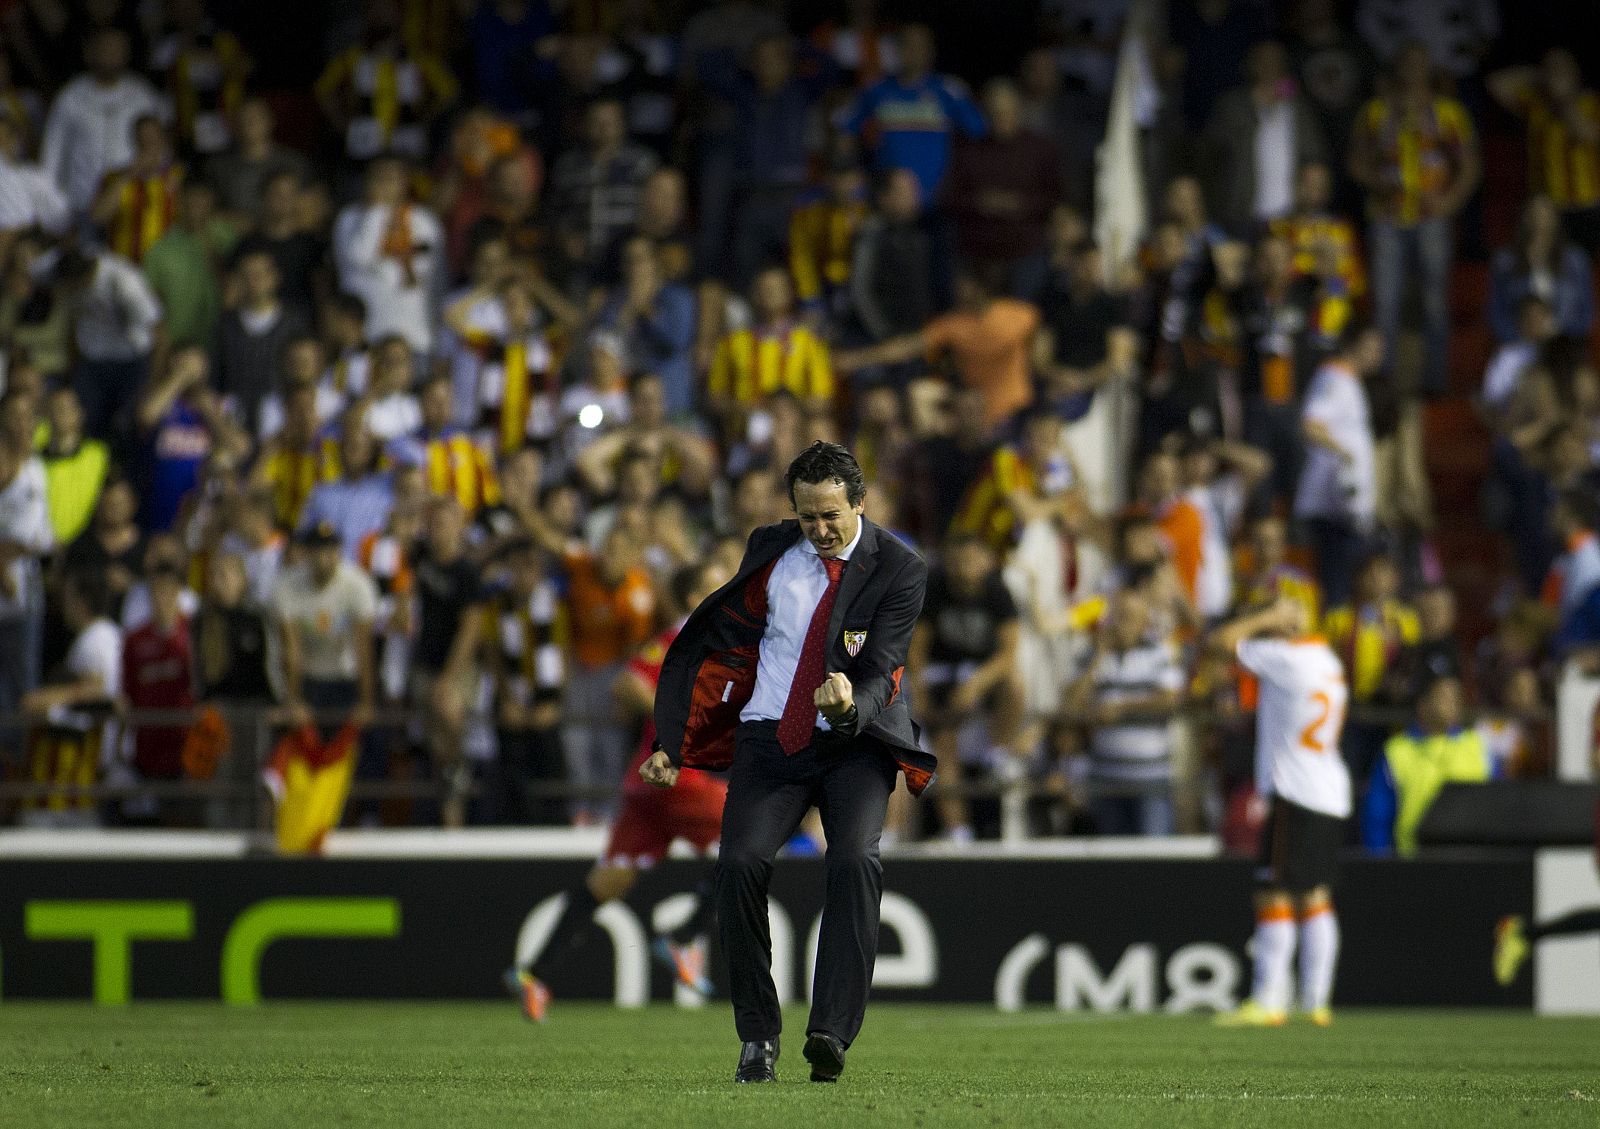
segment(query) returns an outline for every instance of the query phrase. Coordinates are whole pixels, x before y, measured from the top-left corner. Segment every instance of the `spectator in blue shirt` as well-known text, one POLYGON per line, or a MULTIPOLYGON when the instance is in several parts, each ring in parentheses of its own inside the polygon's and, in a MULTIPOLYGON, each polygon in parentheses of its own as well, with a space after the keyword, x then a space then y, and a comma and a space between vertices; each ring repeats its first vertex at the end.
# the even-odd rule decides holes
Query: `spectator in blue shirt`
POLYGON ((955 78, 934 73, 935 47, 931 31, 924 25, 912 24, 902 30, 898 39, 900 62, 896 75, 883 79, 863 92, 848 111, 842 128, 863 138, 872 153, 875 171, 906 167, 917 176, 925 200, 934 199, 950 159, 955 134, 982 137, 986 129, 981 111, 963 85, 955 78))
POLYGON ((622 247, 621 261, 623 284, 612 291, 598 314, 597 327, 616 332, 624 341, 629 367, 634 372, 652 372, 661 378, 669 415, 689 414, 694 408, 693 346, 695 337, 695 301, 693 293, 683 285, 664 281, 659 248, 646 236, 631 238, 622 247))
POLYGON ((747 67, 740 68, 728 51, 711 52, 701 57, 699 78, 733 108, 733 125, 731 142, 735 215, 731 247, 736 284, 744 289, 766 262, 784 257, 790 216, 807 179, 812 115, 833 74, 830 65, 811 66, 804 77, 797 73, 794 42, 787 34, 760 37, 751 49, 747 67))
POLYGON ((1544 299, 1553 313, 1558 334, 1586 339, 1594 320, 1594 297, 1590 263, 1583 251, 1563 237, 1560 212, 1548 197, 1534 196, 1524 206, 1515 245, 1497 251, 1492 261, 1488 308, 1489 319, 1496 341, 1503 343, 1518 339, 1518 313, 1524 300, 1531 295, 1544 299))
POLYGON ((303 533, 326 522, 335 530, 346 559, 356 560, 363 540, 368 534, 384 531, 394 505, 395 491, 392 474, 379 468, 379 446, 365 423, 364 414, 358 410, 346 413, 341 433, 340 457, 343 474, 336 480, 317 484, 309 494, 298 529, 303 533))

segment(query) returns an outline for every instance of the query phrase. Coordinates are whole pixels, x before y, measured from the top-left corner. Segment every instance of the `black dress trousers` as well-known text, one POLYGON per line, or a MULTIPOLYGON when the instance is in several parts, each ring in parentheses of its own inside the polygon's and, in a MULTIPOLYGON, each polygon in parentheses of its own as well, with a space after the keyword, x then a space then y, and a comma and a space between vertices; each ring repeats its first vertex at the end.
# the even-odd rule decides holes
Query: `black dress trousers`
POLYGON ((737 1029, 741 1041, 764 1041, 781 1033, 782 1017, 771 973, 768 894, 774 858, 812 806, 818 807, 827 839, 825 906, 821 922, 809 1032, 823 1031, 850 1045, 861 1027, 876 958, 882 883, 879 842, 898 766, 876 741, 817 731, 814 743, 790 757, 779 746, 775 720, 740 723, 723 817, 716 895, 737 1029))

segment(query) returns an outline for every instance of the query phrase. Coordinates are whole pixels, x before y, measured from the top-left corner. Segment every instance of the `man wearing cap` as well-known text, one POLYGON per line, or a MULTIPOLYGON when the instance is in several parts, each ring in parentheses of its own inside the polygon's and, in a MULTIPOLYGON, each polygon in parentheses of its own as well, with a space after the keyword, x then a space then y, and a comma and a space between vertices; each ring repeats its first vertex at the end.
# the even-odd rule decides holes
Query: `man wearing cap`
POLYGON ((271 610, 281 647, 283 674, 283 699, 297 726, 315 721, 328 733, 347 720, 361 728, 370 721, 375 691, 373 629, 378 597, 374 581, 342 555, 339 534, 329 522, 312 525, 301 534, 302 560, 282 575, 272 595, 271 610))

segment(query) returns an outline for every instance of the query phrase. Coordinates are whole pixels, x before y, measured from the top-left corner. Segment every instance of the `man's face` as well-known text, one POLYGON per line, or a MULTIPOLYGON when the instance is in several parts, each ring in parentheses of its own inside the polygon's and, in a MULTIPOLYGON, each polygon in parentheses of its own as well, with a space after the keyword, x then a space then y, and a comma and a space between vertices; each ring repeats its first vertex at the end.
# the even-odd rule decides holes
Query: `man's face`
POLYGON ((404 168, 397 162, 385 160, 373 165, 369 170, 366 192, 367 200, 371 205, 397 205, 404 199, 406 191, 404 168))
POLYGON ((1331 196, 1331 176, 1327 166, 1320 163, 1310 163, 1302 168, 1296 178, 1295 198, 1297 207, 1303 212, 1319 212, 1325 209, 1331 196))
POLYGON ((68 389, 60 389, 50 396, 47 406, 48 418, 53 435, 77 436, 81 433, 83 425, 83 411, 77 395, 68 389))
POLYGON ((1541 65, 1541 78, 1551 97, 1559 101, 1565 101, 1577 93, 1581 85, 1580 73, 1576 60, 1569 50, 1557 48, 1546 53, 1541 65))
POLYGON ((1419 718, 1425 729, 1438 732, 1460 725, 1463 711, 1462 691, 1460 683, 1451 677, 1436 682, 1423 697, 1418 706, 1419 718))
POLYGON ((291 384, 315 383, 322 373, 323 367, 323 354, 320 344, 311 339, 304 339, 294 343, 286 353, 284 369, 285 380, 291 384))
POLYGON ((403 341, 390 341, 377 350, 375 360, 379 382, 390 392, 407 390, 412 384, 412 358, 409 346, 403 341))
POLYGON ((551 492, 547 497, 543 508, 546 519, 559 530, 572 530, 577 526, 579 515, 579 498, 577 493, 568 487, 551 492))
POLYGON ((509 573, 513 588, 519 596, 526 596, 532 593, 538 585, 544 574, 542 554, 536 549, 530 548, 518 552, 510 563, 509 573))
POLYGON ((664 390, 660 380, 654 378, 642 379, 635 381, 630 394, 630 413, 633 423, 638 427, 648 429, 661 426, 665 418, 664 390))
POLYGON ((608 149, 620 144, 625 139, 625 125, 620 106, 614 103, 606 102, 595 105, 590 111, 587 120, 589 140, 592 146, 598 149, 608 149))
POLYGON ((104 80, 115 79, 127 66, 129 48, 126 36, 120 32, 106 32, 99 35, 91 42, 87 54, 87 61, 90 69, 97 78, 104 80))
POLYGON ((1291 277, 1293 266, 1293 251, 1288 242, 1278 238, 1266 238, 1258 245, 1256 255, 1256 266, 1258 278, 1265 284, 1283 283, 1291 277))
POLYGON ((199 231, 209 224, 215 212, 215 197, 210 187, 202 182, 195 182, 186 187, 181 197, 181 212, 184 225, 193 231, 199 231))
POLYGON ((863 506, 859 504, 850 506, 844 484, 836 479, 818 483, 795 482, 792 503, 803 533, 823 558, 834 558, 854 540, 859 529, 863 506))
POLYGON ((1363 602, 1376 603, 1391 598, 1398 589, 1398 578, 1393 565, 1385 559, 1372 560, 1361 572, 1358 583, 1359 591, 1363 602))
POLYGON ((448 500, 436 505, 430 515, 428 532, 430 548, 438 555, 447 556, 455 554, 460 547, 465 525, 464 513, 460 506, 448 500))
POLYGON ((993 568, 993 556, 987 545, 979 539, 968 539, 959 543, 950 555, 949 572, 953 587, 964 596, 977 593, 993 568))
POLYGON ((452 411, 452 394, 450 385, 443 382, 432 382, 425 387, 421 398, 420 409, 424 425, 428 430, 437 431, 449 424, 452 411))
POLYGON ((1258 567, 1264 569, 1275 567, 1284 561, 1286 553, 1286 539, 1283 525, 1276 520, 1268 519, 1260 522, 1255 526, 1252 541, 1252 546, 1258 563, 1258 567))
POLYGON ((991 128, 996 135, 1002 138, 1008 138, 1017 134, 1021 128, 1021 104, 1015 90, 1008 86, 996 86, 987 93, 984 102, 984 109, 990 120, 991 128))
POLYGON ((890 173, 882 195, 881 208, 886 217, 893 222, 904 223, 916 218, 921 209, 920 187, 915 175, 908 170, 900 169, 890 173))
POLYGON ((1122 589, 1112 603, 1112 613, 1109 620, 1113 640, 1118 647, 1125 650, 1134 646, 1143 638, 1149 624, 1149 604, 1142 594, 1132 589, 1122 589))
POLYGON ((36 402, 31 396, 17 395, 9 398, 5 404, 3 414, 0 414, 0 427, 13 444, 24 449, 30 448, 36 424, 36 402))
POLYGON ((1162 454, 1152 457, 1146 464, 1140 479, 1141 494, 1146 504, 1161 504, 1168 500, 1177 492, 1179 485, 1179 471, 1176 459, 1169 455, 1162 454))
POLYGON ((285 430, 297 437, 308 438, 315 434, 319 422, 316 409, 316 391, 314 385, 302 383, 293 386, 285 396, 285 430))
POLYGON ((98 512, 101 523, 108 528, 119 528, 131 522, 138 506, 131 489, 125 482, 117 482, 106 489, 101 498, 98 512))
POLYGON ((244 103, 240 108, 238 116, 238 129, 241 139, 253 145, 260 145, 270 140, 274 126, 272 113, 266 102, 253 99, 244 103))
POLYGON ((158 120, 143 119, 136 124, 134 135, 134 145, 139 154, 154 160, 164 160, 168 154, 168 146, 165 128, 158 120))
POLYGON ((338 544, 332 545, 319 545, 312 548, 307 556, 311 573, 318 585, 326 584, 333 576, 337 569, 341 558, 341 551, 338 544))
POLYGON ((645 181, 641 191, 640 207, 642 217, 647 217, 656 225, 662 228, 670 228, 682 220, 685 209, 685 192, 683 177, 673 170, 660 170, 645 181))
POLYGON ((1373 329, 1363 333, 1358 340, 1354 352, 1353 359, 1357 372, 1362 376, 1367 376, 1379 370, 1384 362, 1384 341, 1380 331, 1373 329))
POLYGON ((660 482, 655 460, 646 458, 631 458, 624 462, 620 470, 618 492, 620 500, 627 504, 649 505, 657 494, 660 482))
POLYGON ((1190 226, 1198 222, 1204 213, 1203 201, 1198 181, 1189 176, 1175 178, 1168 187, 1166 199, 1166 211, 1168 216, 1182 225, 1190 226))
POLYGON ((179 599, 182 588, 181 580, 171 573, 163 571, 152 577, 149 583, 149 590, 154 618, 165 626, 170 626, 179 618, 181 611, 179 599))
POLYGON ((791 296, 787 274, 780 270, 768 270, 759 275, 755 282, 752 296, 753 302, 762 316, 768 318, 780 317, 788 313, 791 305, 791 296))
POLYGON ((923 25, 913 25, 904 29, 900 38, 901 75, 910 78, 919 78, 932 70, 935 58, 935 48, 931 31, 923 25))
POLYGON ((788 82, 792 69, 790 48, 786 39, 771 37, 761 41, 756 45, 752 61, 752 71, 759 85, 765 90, 775 90, 788 82))
POLYGON ((376 451, 375 440, 365 426, 358 422, 344 429, 341 453, 347 477, 354 477, 368 472, 372 466, 376 451))
POLYGON ((1417 610, 1421 634, 1428 639, 1443 639, 1453 633, 1456 621, 1456 609, 1454 595, 1446 589, 1430 589, 1418 595, 1417 610))
POLYGON ((1037 465, 1041 464, 1058 453, 1060 445, 1061 425, 1059 418, 1052 415, 1044 414, 1030 419, 1025 430, 1024 443, 1027 459, 1037 465))
POLYGON ((253 303, 270 301, 277 296, 278 280, 276 266, 270 257, 260 254, 248 256, 240 266, 240 282, 246 300, 253 303))
POLYGON ((1430 84, 1432 67, 1427 49, 1414 43, 1402 49, 1396 61, 1396 72, 1403 87, 1410 90, 1423 90, 1430 84))

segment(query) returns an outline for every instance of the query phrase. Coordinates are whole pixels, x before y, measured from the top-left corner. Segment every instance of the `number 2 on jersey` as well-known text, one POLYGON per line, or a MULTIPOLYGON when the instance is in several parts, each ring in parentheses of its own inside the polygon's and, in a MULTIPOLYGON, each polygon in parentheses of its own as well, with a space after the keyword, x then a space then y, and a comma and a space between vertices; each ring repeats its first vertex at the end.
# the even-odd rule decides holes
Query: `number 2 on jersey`
POLYGON ((1329 740, 1324 731, 1332 721, 1331 734, 1337 734, 1342 727, 1343 706, 1336 708, 1330 696, 1325 691, 1316 691, 1311 696, 1312 701, 1319 707, 1319 712, 1315 720, 1305 727, 1300 736, 1300 743, 1303 748, 1315 753, 1323 753, 1328 750, 1329 740))

